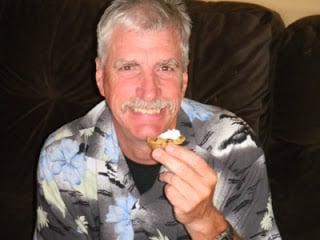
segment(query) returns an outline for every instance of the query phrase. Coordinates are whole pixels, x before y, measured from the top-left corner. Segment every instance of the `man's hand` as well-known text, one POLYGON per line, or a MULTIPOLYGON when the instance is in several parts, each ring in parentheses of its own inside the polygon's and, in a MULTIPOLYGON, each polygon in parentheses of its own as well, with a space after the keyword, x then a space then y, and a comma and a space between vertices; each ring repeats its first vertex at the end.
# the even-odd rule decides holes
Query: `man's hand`
POLYGON ((176 219, 183 224, 184 224, 192 239, 213 239, 220 233, 226 229, 227 224, 224 218, 213 205, 213 197, 217 181, 217 176, 215 171, 199 156, 195 153, 185 148, 170 143, 165 149, 157 149, 153 151, 152 155, 154 159, 166 167, 169 171, 165 172, 160 175, 160 180, 166 183, 165 190, 166 197, 173 206, 176 219))

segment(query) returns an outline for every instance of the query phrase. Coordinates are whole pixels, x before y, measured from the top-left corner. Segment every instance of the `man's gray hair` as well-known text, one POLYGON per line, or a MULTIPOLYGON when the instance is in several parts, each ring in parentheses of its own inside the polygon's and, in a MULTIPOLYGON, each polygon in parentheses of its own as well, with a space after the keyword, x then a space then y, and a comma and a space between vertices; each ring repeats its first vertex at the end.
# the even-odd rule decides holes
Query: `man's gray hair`
POLYGON ((116 25, 122 25, 132 30, 139 31, 159 31, 168 28, 173 28, 177 33, 180 39, 180 44, 184 67, 187 67, 189 56, 189 41, 191 30, 191 20, 188 14, 183 0, 114 0, 110 6, 105 11, 100 19, 97 29, 98 49, 98 56, 101 60, 103 66, 105 63, 108 46, 112 33, 113 29, 116 25))

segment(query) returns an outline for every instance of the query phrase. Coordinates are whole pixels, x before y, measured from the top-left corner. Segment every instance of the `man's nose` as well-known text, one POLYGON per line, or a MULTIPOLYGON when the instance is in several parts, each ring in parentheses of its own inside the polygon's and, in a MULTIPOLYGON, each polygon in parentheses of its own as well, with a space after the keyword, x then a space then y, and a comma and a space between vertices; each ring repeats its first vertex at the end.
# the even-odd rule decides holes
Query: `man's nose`
POLYGON ((159 84, 159 80, 155 73, 144 73, 141 79, 141 85, 137 90, 137 95, 147 101, 151 101, 157 98, 161 93, 160 87, 159 84))

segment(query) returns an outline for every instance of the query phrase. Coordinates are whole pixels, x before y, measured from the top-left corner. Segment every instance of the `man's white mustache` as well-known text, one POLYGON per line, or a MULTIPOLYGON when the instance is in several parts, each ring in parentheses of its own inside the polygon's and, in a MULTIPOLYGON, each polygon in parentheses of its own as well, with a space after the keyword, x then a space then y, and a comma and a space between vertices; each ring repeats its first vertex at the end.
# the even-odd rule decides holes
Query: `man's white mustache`
POLYGON ((151 102, 144 101, 143 99, 137 98, 136 99, 127 101, 121 105, 121 112, 124 113, 129 108, 136 112, 151 114, 159 113, 162 109, 167 108, 172 113, 175 109, 175 104, 171 101, 166 100, 162 99, 156 99, 151 102))

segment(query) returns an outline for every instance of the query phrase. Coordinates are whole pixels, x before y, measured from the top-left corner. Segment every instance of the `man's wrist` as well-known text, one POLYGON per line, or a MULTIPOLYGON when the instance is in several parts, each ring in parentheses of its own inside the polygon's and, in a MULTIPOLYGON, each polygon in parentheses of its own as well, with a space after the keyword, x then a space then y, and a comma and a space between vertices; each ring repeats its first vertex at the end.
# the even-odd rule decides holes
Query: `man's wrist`
POLYGON ((233 228, 227 220, 227 226, 226 230, 222 232, 216 237, 215 236, 215 240, 233 240, 234 238, 234 230, 233 228))

